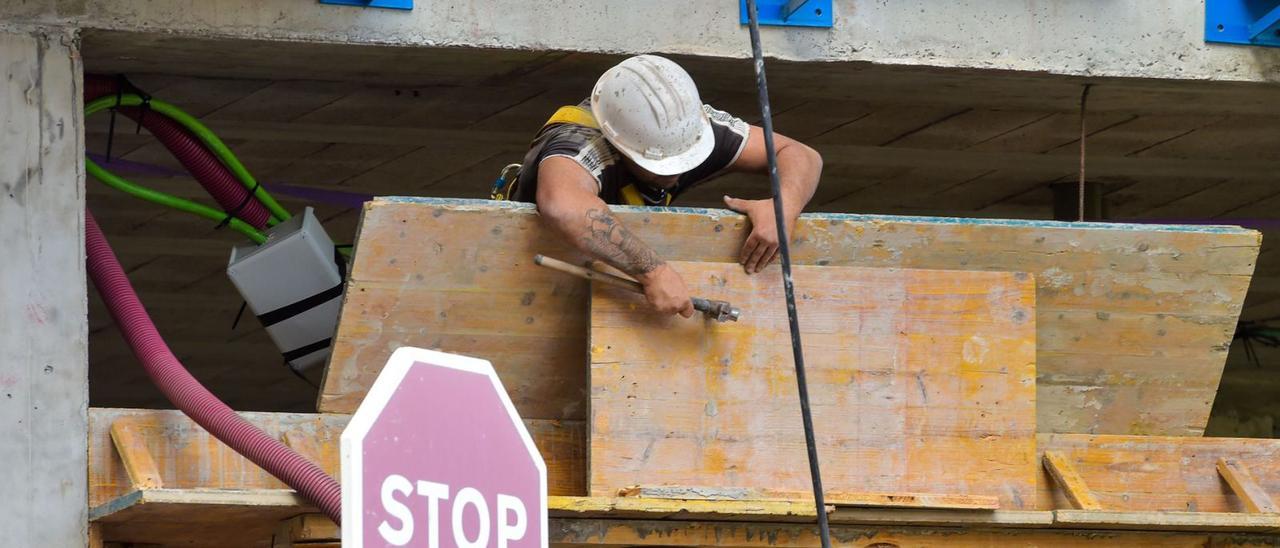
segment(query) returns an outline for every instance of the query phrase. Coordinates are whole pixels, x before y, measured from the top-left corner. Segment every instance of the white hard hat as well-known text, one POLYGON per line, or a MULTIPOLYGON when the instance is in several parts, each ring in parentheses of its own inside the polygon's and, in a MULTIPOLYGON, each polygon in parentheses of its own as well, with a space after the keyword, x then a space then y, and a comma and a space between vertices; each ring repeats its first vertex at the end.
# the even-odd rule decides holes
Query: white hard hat
POLYGON ((605 72, 595 84, 591 97, 592 112, 604 135, 612 145, 645 170, 658 175, 674 175, 687 172, 703 162, 710 154, 714 145, 712 126, 704 110, 694 81, 681 67, 669 59, 652 55, 639 55, 627 59, 605 72))

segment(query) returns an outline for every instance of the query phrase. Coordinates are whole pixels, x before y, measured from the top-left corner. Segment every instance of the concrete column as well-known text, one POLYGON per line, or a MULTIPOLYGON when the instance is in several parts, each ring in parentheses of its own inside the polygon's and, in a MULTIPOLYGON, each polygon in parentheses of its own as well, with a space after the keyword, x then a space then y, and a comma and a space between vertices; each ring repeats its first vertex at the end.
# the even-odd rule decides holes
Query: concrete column
POLYGON ((87 310, 84 253, 84 192, 82 70, 75 35, 65 29, 0 27, 0 291, 0 544, 7 546, 56 547, 86 546, 87 510, 87 310))

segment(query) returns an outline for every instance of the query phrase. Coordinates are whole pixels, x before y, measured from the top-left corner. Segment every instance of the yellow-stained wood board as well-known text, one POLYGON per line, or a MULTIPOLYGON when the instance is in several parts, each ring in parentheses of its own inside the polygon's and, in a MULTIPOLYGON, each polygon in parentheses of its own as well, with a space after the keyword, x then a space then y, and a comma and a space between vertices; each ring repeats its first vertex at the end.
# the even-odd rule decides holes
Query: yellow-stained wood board
MULTIPOLYGON (((798 266, 793 271, 817 446, 828 500, 865 493, 997 496, 1002 509, 1020 509, 1033 502, 1039 465, 1035 451, 1035 288, 1030 276, 1021 273, 798 266)), ((743 310, 739 322, 719 323, 699 317, 688 319, 651 313, 640 296, 601 283, 593 286, 591 314, 589 493, 606 497, 628 486, 710 486, 729 492, 740 489, 799 494, 809 492, 810 486, 782 283, 776 267, 750 277, 735 263, 671 262, 693 294, 729 301, 743 310)))
MULTIPOLYGON (((1248 502, 1239 497, 1217 469, 1218 459, 1227 459, 1247 468, 1257 488, 1270 493, 1280 493, 1280 440, 1271 439, 1043 434, 1038 437, 1038 450, 1042 453, 1058 453, 1074 469, 1102 509, 1110 511, 1187 512, 1243 513, 1251 511, 1248 502)), ((1073 507, 1065 493, 1055 485, 1047 472, 1041 472, 1035 509, 1069 509, 1073 507)))
POLYGON ((1248 468, 1237 460, 1220 457, 1216 463, 1218 471, 1248 512, 1273 514, 1280 513, 1268 492, 1258 485, 1248 468))
POLYGON ((92 509, 89 516, 100 528, 104 542, 141 546, 180 546, 194 548, 268 548, 279 522, 300 514, 317 511, 290 489, 183 489, 157 488, 134 491, 92 509))
MULTIPOLYGON (((1182 548, 1274 546, 1276 535, 1213 534, 1150 532, 1044 530, 1022 529, 917 528, 913 527, 885 528, 835 525, 831 527, 832 546, 853 548, 944 547, 984 548, 1014 546, 1045 548, 1070 548, 1084 545, 1135 548, 1182 548)), ((685 546, 751 548, 809 548, 820 545, 815 526, 795 524, 684 522, 633 520, 561 520, 552 520, 551 546, 562 548, 573 548, 607 546, 655 546, 662 547, 685 546)))
MULTIPOLYGON (((1260 246, 1259 232, 1232 227, 1097 224, 823 214, 806 214, 797 225, 792 252, 795 264, 1028 272, 1037 282, 1038 426, 1042 432, 1059 432, 1201 436, 1260 246)), ((492 360, 521 415, 527 419, 582 419, 586 418, 587 282, 533 265, 535 252, 573 262, 583 259, 539 220, 532 205, 473 200, 384 198, 366 204, 333 352, 318 405, 325 412, 352 413, 392 351, 402 345, 430 347, 492 360)), ((744 217, 724 210, 616 207, 616 216, 668 260, 735 261, 748 228, 744 217)))
POLYGON ((1054 451, 1044 451, 1042 461, 1045 469, 1053 479, 1055 487, 1067 498, 1073 508, 1084 510, 1102 510, 1101 506, 1090 491, 1087 484, 1075 469, 1073 465, 1062 455, 1054 451))
MULTIPOLYGON (((1052 523, 1052 512, 1021 512, 1025 514, 1044 514, 1048 521, 1024 521, 1002 530, 933 529, 899 520, 897 529, 889 530, 836 524, 833 528, 833 545, 869 548, 892 548, 900 546, 1081 546, 1198 546, 1226 547, 1231 546, 1269 546, 1275 541, 1274 535, 1237 535, 1185 534, 1017 530, 1017 526, 1046 526, 1052 523)), ((728 522, 701 517, 680 517, 683 522, 659 521, 653 516, 622 520, 616 516, 592 518, 589 514, 572 515, 563 511, 552 511, 552 547, 577 546, 642 545, 755 546, 803 546, 802 542, 815 540, 816 536, 802 526, 780 523, 764 524, 728 522)), ((273 548, 318 547, 336 546, 341 537, 336 526, 323 517, 305 515, 286 521, 276 534, 273 548)), ((1215 525, 1226 526, 1230 520, 1214 519, 1228 514, 1195 514, 1206 525, 1194 524, 1185 516, 1163 519, 1163 515, 1132 516, 1215 530, 1215 525)), ((1130 524, 1134 519, 1109 512, 1075 512, 1088 515, 1080 520, 1085 530, 1104 523, 1130 524)), ((968 526, 974 523, 961 521, 942 521, 931 526, 968 526)), ((1263 531, 1268 524, 1258 522, 1245 525, 1248 530, 1263 531)))
MULTIPOLYGON (((1217 459, 1225 458, 1247 465, 1257 485, 1271 493, 1280 491, 1280 440, 1267 439, 1130 436, 1096 436, 1073 434, 1039 434, 1036 439, 1040 452, 1048 450, 1063 453, 1109 512, 1184 511, 1239 513, 1248 510, 1215 469, 1217 459)), ((166 488, 209 491, 286 490, 284 486, 219 443, 177 411, 90 408, 89 470, 90 502, 94 517, 104 516, 105 504, 135 492, 108 432, 118 418, 130 418, 132 425, 148 425, 142 437, 166 488)), ((549 488, 553 495, 586 494, 585 425, 576 422, 530 421, 526 422, 549 467, 549 488)), ((277 413, 241 413, 247 420, 297 446, 300 440, 313 441, 303 453, 337 476, 338 439, 349 415, 277 413)), ((1045 471, 1038 478, 1034 510, 1068 509, 1072 507, 1045 471)), ((865 515, 871 513, 901 516, 902 509, 859 509, 838 506, 837 513, 865 515)), ((966 515, 966 511, 946 510, 953 520, 966 515)))
MULTIPOLYGON (((933 517, 910 516, 904 519, 872 519, 865 523, 832 523, 833 546, 868 548, 919 546, 988 547, 1003 546, 1069 547, 1080 546, 1157 546, 1218 547, 1275 546, 1278 517, 1253 514, 1226 514, 1130 513, 1074 511, 1065 521, 1054 522, 1054 512, 1015 512, 1013 519, 983 522, 946 519, 956 512, 935 512, 933 517), (1143 518, 1155 523, 1143 532, 1105 529, 1140 529, 1143 518)), ((557 509, 558 501, 552 500, 549 533, 552 547, 609 546, 804 547, 817 546, 816 528, 810 523, 770 520, 776 516, 761 513, 689 512, 683 509, 670 514, 641 510, 598 516, 594 512, 557 509)), ((175 503, 149 515, 155 520, 99 524, 108 543, 124 541, 130 545, 153 547, 256 547, 289 548, 338 546, 340 532, 330 521, 310 515, 296 515, 309 509, 294 507, 263 507, 254 512, 233 513, 221 508, 197 504, 182 505, 175 503), (206 517, 195 526, 165 520, 177 512, 201 512, 206 517), (309 531, 297 531, 299 520, 315 518, 309 531)))
MULTIPOLYGON (((825 504, 834 508, 860 507, 971 510, 994 510, 999 508, 999 499, 995 496, 916 493, 841 493, 825 498, 825 504)), ((667 499, 733 501, 801 500, 807 497, 812 500, 811 493, 781 493, 774 491, 736 488, 671 486, 661 487, 632 486, 617 491, 618 497, 637 497, 649 499, 667 499)))
MULTIPOLYGON (((270 490, 288 487, 219 441, 179 411, 91 408, 89 415, 89 506, 102 515, 110 502, 141 489, 160 486, 171 489, 270 490), (125 426, 134 445, 129 451, 136 455, 146 454, 160 474, 152 484, 136 485, 132 481, 110 434, 114 424, 118 430, 125 426)), ((334 477, 339 477, 339 438, 350 416, 333 414, 259 413, 240 413, 245 419, 289 445, 334 477)), ((585 424, 573 421, 533 421, 525 423, 548 467, 548 492, 557 495, 585 495, 585 424)))

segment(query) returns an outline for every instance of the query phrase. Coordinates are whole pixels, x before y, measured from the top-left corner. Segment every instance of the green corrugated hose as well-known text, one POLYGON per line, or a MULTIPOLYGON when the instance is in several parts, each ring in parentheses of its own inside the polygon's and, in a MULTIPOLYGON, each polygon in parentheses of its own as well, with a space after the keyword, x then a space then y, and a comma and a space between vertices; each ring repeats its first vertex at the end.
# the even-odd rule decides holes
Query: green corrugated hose
MULTIPOLYGON (((227 214, 221 210, 165 193, 146 188, 128 181, 106 170, 87 157, 85 160, 87 172, 107 185, 134 196, 182 211, 220 222, 227 218, 227 214)), ((238 218, 231 217, 228 223, 229 227, 243 234, 256 243, 261 244, 266 242, 267 237, 252 226, 238 218)))
MULTIPOLYGON (((157 99, 149 99, 148 108, 171 118, 190 131, 214 153, 232 172, 245 187, 253 190, 254 196, 268 209, 275 221, 272 225, 289 219, 291 215, 263 188, 256 181, 243 165, 229 149, 211 130, 194 118, 173 105, 157 99)), ((86 117, 95 113, 118 106, 141 106, 144 102, 143 98, 135 94, 123 94, 118 97, 114 96, 102 97, 87 104, 85 108, 86 117)), ((119 179, 124 183, 151 194, 165 196, 177 201, 182 199, 154 191, 147 191, 127 181, 119 179)), ((173 202, 160 202, 171 206, 173 202)), ((99 167, 97 171, 107 172, 99 167)), ((130 194, 142 196, 136 192, 130 194)))

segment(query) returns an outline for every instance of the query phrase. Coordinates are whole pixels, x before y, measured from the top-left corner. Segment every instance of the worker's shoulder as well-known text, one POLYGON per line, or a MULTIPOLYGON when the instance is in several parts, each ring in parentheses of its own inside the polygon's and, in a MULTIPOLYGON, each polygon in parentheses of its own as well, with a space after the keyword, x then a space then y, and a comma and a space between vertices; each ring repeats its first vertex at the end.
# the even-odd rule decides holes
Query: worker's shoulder
POLYGON ((716 108, 708 104, 704 104, 703 109, 713 126, 719 126, 739 134, 745 136, 749 130, 749 125, 742 119, 728 112, 716 108))
POLYGON ((605 171, 613 166, 618 160, 618 153, 608 142, 599 129, 575 124, 562 124, 548 129, 539 159, 539 161, 553 157, 568 157, 580 165, 592 176, 598 180, 604 176, 605 171))

